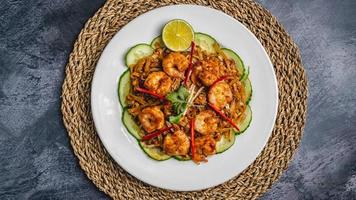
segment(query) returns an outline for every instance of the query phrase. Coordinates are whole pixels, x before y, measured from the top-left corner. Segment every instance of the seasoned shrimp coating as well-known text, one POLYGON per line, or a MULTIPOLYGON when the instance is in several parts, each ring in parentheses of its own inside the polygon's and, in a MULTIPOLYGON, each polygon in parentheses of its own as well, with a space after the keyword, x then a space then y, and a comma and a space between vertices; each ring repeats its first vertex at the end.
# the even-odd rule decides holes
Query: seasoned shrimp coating
POLYGON ((168 134, 164 139, 163 144, 163 150, 169 155, 187 155, 189 151, 190 145, 190 141, 188 137, 183 131, 179 130, 172 134, 168 134))
POLYGON ((199 74, 199 78, 202 83, 206 86, 209 86, 213 84, 218 78, 218 76, 212 71, 204 70, 200 73, 199 74))
POLYGON ((149 133, 159 129, 163 128, 165 120, 164 119, 164 115, 159 106, 155 106, 151 107, 147 107, 145 108, 139 113, 138 118, 144 130, 148 132, 149 133))
POLYGON ((169 76, 177 78, 184 78, 184 72, 189 66, 189 60, 183 54, 176 52, 172 52, 163 59, 162 64, 164 72, 166 72, 169 76))
POLYGON ((196 148, 195 156, 194 160, 199 161, 206 161, 205 157, 215 154, 216 150, 216 142, 212 136, 210 135, 206 135, 199 137, 195 138, 195 150, 196 148))
POLYGON ((149 74, 144 83, 144 86, 148 89, 154 91, 158 94, 161 95, 165 95, 170 92, 173 81, 172 80, 167 74, 161 71, 157 71, 159 72, 153 72, 149 74))
POLYGON ((195 130, 204 135, 213 133, 217 130, 218 124, 218 119, 213 111, 209 110, 203 110, 205 111, 201 111, 197 116, 196 114, 195 123, 195 130))
POLYGON ((196 72, 198 75, 199 80, 206 86, 210 86, 219 78, 220 64, 218 61, 211 59, 210 60, 204 61, 199 62, 195 68, 196 72))
POLYGON ((210 103, 221 109, 223 108, 233 100, 233 95, 230 86, 224 81, 222 81, 215 84, 211 87, 208 93, 208 99, 209 103, 210 103))

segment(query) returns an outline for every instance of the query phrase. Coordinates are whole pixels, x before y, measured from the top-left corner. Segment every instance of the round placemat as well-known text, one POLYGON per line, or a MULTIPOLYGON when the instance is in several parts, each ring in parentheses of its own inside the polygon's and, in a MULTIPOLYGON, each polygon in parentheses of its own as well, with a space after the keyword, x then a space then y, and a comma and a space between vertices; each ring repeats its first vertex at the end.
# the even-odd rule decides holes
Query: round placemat
POLYGON ((271 14, 260 5, 250 0, 231 1, 227 0, 216 1, 212 0, 200 0, 196 1, 184 0, 167 0, 163 1, 151 0, 146 1, 108 0, 85 25, 79 35, 66 67, 66 75, 62 89, 62 103, 61 107, 64 123, 70 137, 70 141, 75 154, 78 158, 81 167, 98 188, 114 199, 193 199, 255 199, 265 192, 286 168, 300 142, 305 122, 307 99, 307 82, 298 48, 283 28, 271 14), (278 113, 274 128, 267 144, 256 160, 246 169, 241 173, 227 182, 218 186, 201 191, 191 192, 176 192, 153 187, 142 182, 125 172, 109 155, 104 148, 95 130, 90 108, 90 96, 91 82, 97 61, 104 48, 116 32, 127 23, 139 15, 155 8, 173 4, 197 4, 211 7, 222 11, 238 20, 254 33, 266 50, 273 64, 278 81, 279 95, 278 113))

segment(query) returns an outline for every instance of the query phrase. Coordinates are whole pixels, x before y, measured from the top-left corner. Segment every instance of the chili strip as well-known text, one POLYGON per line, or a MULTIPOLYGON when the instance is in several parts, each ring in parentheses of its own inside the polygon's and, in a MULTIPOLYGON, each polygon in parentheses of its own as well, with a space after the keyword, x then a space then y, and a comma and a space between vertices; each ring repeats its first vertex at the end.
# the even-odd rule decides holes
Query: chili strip
POLYGON ((165 97, 154 92, 140 87, 137 87, 136 90, 143 93, 148 94, 159 99, 164 100, 165 98, 165 97))
POLYGON ((235 123, 234 124, 233 120, 228 117, 214 105, 209 103, 208 104, 209 106, 224 119, 231 125, 239 131, 239 129, 235 123))
POLYGON ((149 140, 153 138, 157 137, 167 131, 171 129, 173 127, 168 127, 161 129, 154 132, 146 135, 142 137, 141 141, 142 139, 142 141, 149 140))
POLYGON ((213 84, 209 87, 212 87, 217 84, 217 83, 227 79, 232 78, 230 76, 226 75, 221 77, 220 78, 213 82, 213 84))
POLYGON ((189 67, 185 75, 184 84, 185 85, 187 85, 187 83, 191 74, 192 70, 192 60, 194 52, 195 47, 195 43, 192 41, 191 45, 191 49, 189 63, 189 67))

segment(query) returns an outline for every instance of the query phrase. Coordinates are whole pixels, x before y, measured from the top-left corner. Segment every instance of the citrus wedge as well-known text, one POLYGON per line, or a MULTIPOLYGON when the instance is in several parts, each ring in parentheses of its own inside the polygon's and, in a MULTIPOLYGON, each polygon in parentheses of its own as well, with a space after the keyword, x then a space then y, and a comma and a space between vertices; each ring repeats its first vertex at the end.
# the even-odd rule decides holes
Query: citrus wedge
POLYGON ((191 44, 191 43, 194 39, 194 33, 193 29, 190 24, 183 20, 179 19, 175 19, 170 21, 164 26, 162 33, 162 39, 166 47, 173 51, 183 51, 189 48, 191 44))

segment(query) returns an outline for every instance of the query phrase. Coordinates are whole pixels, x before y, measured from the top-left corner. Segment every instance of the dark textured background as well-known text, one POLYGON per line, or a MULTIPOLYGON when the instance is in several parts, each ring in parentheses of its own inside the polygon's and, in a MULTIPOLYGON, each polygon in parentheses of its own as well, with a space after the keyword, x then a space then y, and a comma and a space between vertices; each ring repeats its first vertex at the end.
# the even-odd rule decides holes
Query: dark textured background
MULTIPOLYGON (((0 199, 104 199, 108 198, 90 182, 80 168, 70 146, 67 135, 62 123, 60 111, 60 95, 64 72, 64 68, 76 37, 86 21, 105 2, 101 0, 33 0, 29 1, 7 0, 0 0, 0 199)), ((335 1, 331 0, 280 0, 258 0, 276 16, 300 47, 304 64, 308 75, 310 96, 307 123, 301 145, 288 169, 281 178, 261 199, 356 199, 356 19, 356 0, 335 1)))

